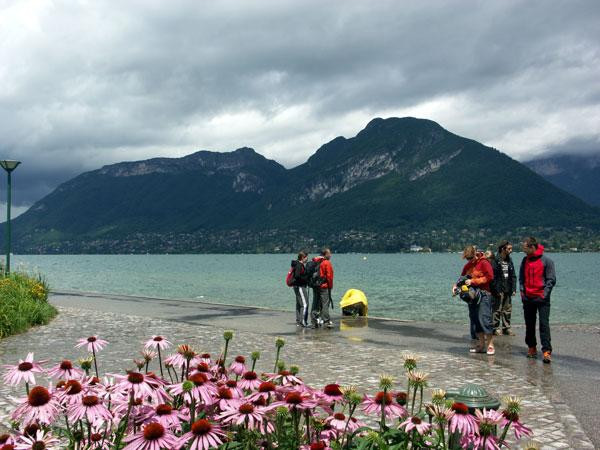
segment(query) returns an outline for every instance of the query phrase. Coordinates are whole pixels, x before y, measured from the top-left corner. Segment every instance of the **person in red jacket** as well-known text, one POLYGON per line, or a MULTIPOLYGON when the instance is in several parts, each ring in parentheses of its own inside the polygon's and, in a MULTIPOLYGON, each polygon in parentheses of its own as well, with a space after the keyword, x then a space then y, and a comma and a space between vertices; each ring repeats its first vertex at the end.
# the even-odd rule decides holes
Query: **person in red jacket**
POLYGON ((523 305, 526 330, 525 342, 528 347, 528 358, 537 358, 536 319, 539 312, 539 327, 544 363, 550 363, 552 350, 549 320, 550 312, 550 299, 552 290, 556 282, 556 277, 554 263, 551 259, 544 255, 544 246, 538 243, 534 237, 527 237, 522 243, 522 247, 525 254, 520 267, 519 286, 523 305))
POLYGON ((333 324, 330 317, 329 307, 332 303, 331 296, 331 291, 333 287, 334 273, 330 259, 332 254, 330 248, 324 248, 321 252, 321 256, 312 260, 319 263, 319 275, 321 282, 319 286, 314 288, 313 293, 313 302, 311 310, 311 318, 313 328, 317 328, 319 324, 319 319, 328 328, 332 328, 333 324))
MULTIPOLYGON (((479 289, 479 302, 475 302, 469 303, 469 317, 471 324, 471 328, 474 329, 478 340, 478 344, 469 350, 473 353, 486 353, 490 355, 496 354, 493 342, 492 309, 492 299, 490 289, 490 285, 494 277, 493 268, 482 252, 478 252, 475 246, 467 246, 463 252, 463 257, 468 262, 464 265, 461 276, 470 276, 465 283, 467 286, 474 287, 479 289)), ((456 284, 453 288, 453 292, 455 292, 456 284)))

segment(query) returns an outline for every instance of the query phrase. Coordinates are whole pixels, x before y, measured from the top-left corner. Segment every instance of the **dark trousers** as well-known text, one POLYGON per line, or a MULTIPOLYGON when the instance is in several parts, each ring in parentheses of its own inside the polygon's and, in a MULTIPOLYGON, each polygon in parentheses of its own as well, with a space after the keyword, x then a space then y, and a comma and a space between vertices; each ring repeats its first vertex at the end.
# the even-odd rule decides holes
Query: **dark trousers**
POLYGON ((523 301, 524 317, 526 328, 525 342, 528 347, 537 347, 536 332, 536 319, 539 314, 539 324, 540 338, 542 346, 542 351, 552 352, 550 327, 549 323, 550 311, 550 302, 548 301, 535 298, 525 298, 523 301))
POLYGON ((493 325, 494 331, 500 329, 505 332, 509 331, 511 326, 512 300, 510 293, 500 293, 494 296, 493 310, 493 325))
POLYGON ((325 323, 330 321, 329 307, 330 299, 330 293, 328 289, 314 288, 313 291, 313 301, 311 311, 311 320, 313 324, 316 324, 318 319, 321 319, 325 323))

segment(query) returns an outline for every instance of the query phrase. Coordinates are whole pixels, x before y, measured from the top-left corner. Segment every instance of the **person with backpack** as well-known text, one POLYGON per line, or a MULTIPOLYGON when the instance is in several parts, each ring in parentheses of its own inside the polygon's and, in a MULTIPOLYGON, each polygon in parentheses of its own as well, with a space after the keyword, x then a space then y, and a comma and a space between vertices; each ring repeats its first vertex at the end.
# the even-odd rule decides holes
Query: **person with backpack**
POLYGON ((331 250, 325 247, 321 252, 320 256, 314 258, 307 266, 309 286, 313 288, 313 301, 311 311, 311 316, 312 328, 318 328, 321 323, 328 328, 332 328, 333 324, 330 318, 329 305, 332 305, 331 292, 333 285, 334 274, 332 265, 330 261, 331 257, 331 250))
POLYGON ((507 335, 514 336, 515 334, 511 329, 512 297, 516 294, 517 279, 515 270, 511 255, 513 248, 512 244, 506 240, 502 240, 498 247, 498 252, 493 262, 494 272, 494 283, 492 287, 492 292, 494 296, 493 326, 495 335, 507 335))
POLYGON ((286 284, 291 287, 293 287, 296 299, 296 325, 299 327, 308 327, 308 305, 309 301, 308 292, 308 280, 305 265, 308 259, 308 255, 304 251, 300 251, 297 256, 297 260, 292 260, 290 270, 286 279, 286 284))
MULTIPOLYGON (((468 291, 473 291, 473 298, 468 302, 469 314, 471 329, 475 329, 477 340, 477 344, 470 349, 470 353, 486 353, 489 355, 495 355, 495 349, 493 343, 492 312, 492 302, 490 290, 490 284, 492 283, 494 276, 492 267, 482 252, 477 251, 475 246, 470 245, 465 248, 463 252, 463 259, 467 260, 461 273, 461 278, 465 278, 464 283, 468 291)), ((457 295, 457 283, 452 288, 453 295, 457 295)))
POLYGON ((525 341, 528 348, 527 358, 537 358, 536 323, 536 318, 539 313, 539 329, 543 355, 543 362, 549 364, 551 360, 552 349, 549 319, 550 313, 550 299, 552 290, 556 283, 556 278, 554 262, 544 254, 544 246, 538 243, 534 237, 526 237, 522 243, 522 248, 525 254, 520 267, 519 282, 520 294, 522 299, 526 329, 525 341))

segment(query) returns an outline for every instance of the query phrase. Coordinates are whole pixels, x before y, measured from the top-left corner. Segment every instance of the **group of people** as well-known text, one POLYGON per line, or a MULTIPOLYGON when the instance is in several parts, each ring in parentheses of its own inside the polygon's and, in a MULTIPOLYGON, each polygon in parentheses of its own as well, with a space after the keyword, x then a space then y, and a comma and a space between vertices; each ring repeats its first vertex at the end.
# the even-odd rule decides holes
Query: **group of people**
POLYGON ((333 307, 331 292, 333 287, 334 273, 331 258, 332 254, 330 248, 323 248, 320 255, 309 261, 307 252, 300 251, 296 259, 292 261, 291 268, 286 281, 289 286, 293 287, 296 299, 296 326, 305 328, 309 326, 309 288, 314 293, 310 313, 311 328, 325 327, 332 328, 334 324, 331 320, 329 307, 333 307))
POLYGON ((467 246, 463 252, 463 258, 467 260, 458 282, 452 288, 453 295, 459 294, 468 303, 471 335, 476 344, 469 350, 473 353, 495 354, 494 335, 514 335, 511 329, 512 297, 516 295, 517 287, 522 301, 526 331, 525 341, 528 348, 527 354, 528 358, 537 358, 536 322, 539 315, 539 329, 544 363, 550 363, 552 351, 549 320, 551 292, 556 283, 556 275, 553 261, 544 254, 544 247, 533 237, 526 237, 521 244, 525 255, 520 266, 518 281, 511 255, 513 249, 511 242, 505 241, 500 242, 497 254, 478 251, 475 246, 467 246))

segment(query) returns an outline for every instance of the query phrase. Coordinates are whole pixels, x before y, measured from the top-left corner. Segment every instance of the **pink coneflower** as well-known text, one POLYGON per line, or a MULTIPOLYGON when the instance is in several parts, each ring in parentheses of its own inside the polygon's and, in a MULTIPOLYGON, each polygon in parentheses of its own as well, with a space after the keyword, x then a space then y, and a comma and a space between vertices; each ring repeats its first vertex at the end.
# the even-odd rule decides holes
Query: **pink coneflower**
POLYGON ((79 348, 87 346, 87 351, 91 353, 97 353, 103 349, 108 343, 108 341, 98 338, 98 336, 91 336, 87 338, 82 338, 78 340, 78 344, 75 345, 75 348, 79 348))
POLYGON ((291 386, 300 385, 304 382, 289 371, 283 370, 275 374, 270 374, 268 381, 277 382, 283 386, 291 386))
POLYGON ((181 429, 181 422, 182 418, 179 411, 171 406, 167 404, 160 404, 155 407, 150 419, 161 424, 165 427, 170 429, 180 431, 181 429))
POLYGON ((177 353, 171 355, 165 359, 165 364, 175 367, 179 369, 186 367, 190 368, 199 364, 201 360, 196 354, 192 347, 188 345, 184 344, 177 347, 177 353))
POLYGON ((118 381, 115 387, 115 391, 119 391, 124 394, 129 394, 133 392, 134 397, 139 398, 137 397, 155 396, 155 389, 159 388, 160 384, 155 377, 153 377, 137 372, 131 371, 126 376, 115 374, 111 375, 118 381))
POLYGON ((271 398, 276 392, 276 386, 271 382, 268 381, 260 383, 257 392, 254 393, 247 397, 248 401, 255 402, 260 399, 264 401, 266 405, 269 402, 271 398))
POLYGON ((463 435, 469 435, 474 433, 477 429, 477 422, 474 417, 469 412, 468 406, 462 403, 455 402, 451 407, 455 414, 450 420, 450 431, 453 433, 457 431, 463 435))
POLYGON ((230 371, 239 376, 241 376, 246 370, 245 361, 245 357, 241 356, 236 356, 229 368, 230 371))
POLYGON ((319 441, 319 442, 307 444, 300 446, 300 450, 331 450, 331 448, 327 442, 328 441, 319 441))
POLYGON ((245 425, 249 429, 260 429, 265 412, 263 408, 257 407, 250 403, 240 403, 238 406, 227 408, 216 418, 220 419, 225 424, 245 425))
POLYGON ((91 428, 91 432, 88 439, 84 438, 81 442, 81 448, 96 450, 110 450, 111 442, 109 437, 106 432, 106 425, 96 426, 93 425, 91 428))
POLYGON ((419 417, 414 416, 410 417, 399 425, 399 429, 400 428, 404 429, 406 433, 410 433, 412 430, 416 430, 419 435, 424 435, 431 428, 431 424, 425 422, 419 417))
POLYGON ((247 390, 256 390, 260 386, 261 382, 258 378, 257 374, 252 371, 248 371, 243 374, 242 379, 238 382, 238 386, 242 389, 247 390))
POLYGON ((471 442, 476 449, 488 450, 495 450, 499 449, 498 442, 498 438, 495 434, 495 429, 501 422, 503 418, 502 414, 494 410, 488 410, 484 408, 482 412, 476 408, 475 412, 478 425, 478 430, 475 435, 468 436, 471 438, 471 442))
POLYGON ((187 381, 169 386, 169 390, 171 394, 176 395, 184 394, 191 402, 191 399, 199 400, 208 405, 213 404, 213 397, 216 393, 216 388, 213 383, 209 381, 207 376, 202 373, 195 373, 189 377, 187 381), (184 386, 190 383, 192 384, 191 388, 188 392, 184 386))
POLYGON ((236 394, 238 398, 245 396, 243 391, 239 386, 237 381, 232 379, 228 379, 224 381, 226 387, 230 388, 236 397, 236 394))
POLYGON ((323 389, 323 391, 318 393, 319 397, 325 400, 328 404, 340 402, 343 400, 343 394, 338 384, 327 384, 323 389))
POLYGON ((180 448, 189 445, 189 450, 207 450, 214 447, 215 448, 221 445, 226 435, 222 430, 220 426, 211 423, 205 419, 200 419, 192 424, 191 431, 185 434, 180 439, 179 444, 180 448))
POLYGON ((319 403, 311 397, 309 393, 303 393, 296 391, 291 391, 286 394, 284 400, 275 402, 271 404, 268 408, 268 410, 275 409, 282 406, 287 408, 289 410, 303 410, 315 408, 319 403))
POLYGON ((201 362, 209 366, 212 364, 211 355, 208 353, 204 353, 200 355, 200 362, 201 362))
POLYGON ((145 348, 150 348, 155 350, 159 349, 162 350, 166 350, 172 345, 170 341, 169 341, 164 337, 159 335, 155 335, 145 343, 145 348))
POLYGON ((55 421, 59 411, 56 400, 47 388, 40 386, 35 386, 30 391, 24 402, 16 408, 12 415, 12 419, 28 424, 34 422, 38 422, 42 424, 50 424, 55 421))
POLYGON ((325 422, 321 424, 322 428, 319 434, 320 439, 325 441, 329 441, 338 439, 340 432, 336 429, 333 428, 329 423, 325 422))
POLYGON ((80 404, 81 400, 85 394, 87 387, 81 383, 84 383, 77 380, 72 379, 67 381, 60 389, 57 394, 57 396, 61 404, 66 405, 76 404, 80 404))
POLYGON ((407 415, 406 409, 399 405, 394 403, 392 395, 388 392, 379 391, 373 398, 365 394, 362 404, 362 408, 367 414, 381 416, 382 406, 385 402, 384 409, 384 413, 386 417, 390 418, 403 417, 407 415))
POLYGON ((0 448, 1 450, 2 446, 9 445, 14 445, 14 440, 12 436, 8 434, 4 434, 0 435, 0 448))
POLYGON ((21 436, 20 440, 14 448, 17 450, 41 450, 58 448, 59 440, 55 438, 41 430, 36 432, 35 436, 29 436, 25 435, 21 436))
POLYGON ((500 428, 504 428, 506 426, 510 424, 513 428, 516 440, 520 440, 524 436, 532 436, 532 430, 520 422, 520 416, 516 413, 511 413, 507 411, 503 411, 502 414, 503 418, 500 424, 500 428))
MULTIPOLYGON (((340 432, 344 432, 346 428, 347 418, 343 413, 336 413, 326 418, 325 422, 329 424, 332 428, 340 432)), ((349 421, 348 424, 349 426, 349 421)))
POLYGON ((203 373, 210 377, 212 376, 211 370, 208 364, 201 362, 195 366, 193 372, 192 370, 192 374, 197 373, 203 373))
POLYGON ((133 422, 140 423, 147 419, 153 412, 152 406, 145 404, 142 398, 132 398, 129 396, 122 394, 118 394, 111 398, 112 405, 111 410, 116 422, 126 415, 128 409, 131 421, 133 422))
POLYGON ((44 369, 40 366, 44 361, 37 362, 33 360, 34 353, 28 353, 27 357, 23 360, 19 360, 18 365, 5 365, 4 367, 7 371, 4 376, 4 383, 13 386, 17 386, 22 380, 29 384, 35 384, 35 380, 34 373, 42 373, 44 369))
POLYGON ((178 448, 179 441, 171 431, 166 428, 161 424, 157 422, 151 422, 142 427, 142 431, 124 439, 128 444, 123 450, 159 450, 164 448, 171 449, 178 448))
POLYGON ((232 408, 238 405, 240 401, 239 397, 235 397, 234 391, 232 389, 222 386, 217 389, 217 392, 214 398, 214 404, 218 405, 219 409, 224 410, 228 408, 232 408))
POLYGON ((63 360, 58 365, 51 368, 47 371, 48 376, 52 378, 62 379, 66 380, 75 379, 81 379, 84 375, 83 371, 73 366, 72 362, 69 360, 63 360))
POLYGON ((97 395, 83 395, 79 404, 69 404, 67 414, 71 422, 75 422, 84 418, 92 425, 101 421, 111 421, 112 415, 108 409, 103 405, 102 400, 97 395))

